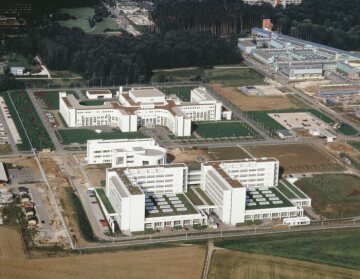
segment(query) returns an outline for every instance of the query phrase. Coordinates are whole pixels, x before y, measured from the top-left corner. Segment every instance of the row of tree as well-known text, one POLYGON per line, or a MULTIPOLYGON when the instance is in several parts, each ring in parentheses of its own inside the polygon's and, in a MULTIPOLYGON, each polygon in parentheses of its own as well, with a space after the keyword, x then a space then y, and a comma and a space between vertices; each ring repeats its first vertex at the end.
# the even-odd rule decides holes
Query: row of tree
POLYGON ((45 29, 31 32, 25 38, 13 38, 6 41, 7 50, 19 52, 24 55, 33 54, 38 54, 49 68, 55 70, 70 70, 82 75, 91 82, 103 81, 103 85, 115 83, 120 84, 149 80, 154 69, 196 66, 209 66, 219 64, 230 64, 240 62, 242 58, 236 46, 236 42, 216 36, 208 32, 169 32, 165 34, 148 34, 138 37, 134 37, 126 35, 122 37, 109 37, 88 35, 79 29, 68 29, 55 24, 45 29))
POLYGON ((273 21, 275 30, 290 35, 340 48, 352 50, 360 50, 360 0, 303 0, 303 4, 290 6, 284 8, 281 6, 273 7, 269 4, 259 5, 247 5, 241 0, 225 0, 221 1, 217 0, 183 0, 179 1, 169 0, 155 0, 155 6, 151 14, 152 18, 156 24, 155 31, 159 33, 164 33, 170 31, 210 31, 215 34, 221 36, 229 36, 233 33, 242 34, 249 32, 252 27, 261 26, 262 19, 269 18, 273 21))

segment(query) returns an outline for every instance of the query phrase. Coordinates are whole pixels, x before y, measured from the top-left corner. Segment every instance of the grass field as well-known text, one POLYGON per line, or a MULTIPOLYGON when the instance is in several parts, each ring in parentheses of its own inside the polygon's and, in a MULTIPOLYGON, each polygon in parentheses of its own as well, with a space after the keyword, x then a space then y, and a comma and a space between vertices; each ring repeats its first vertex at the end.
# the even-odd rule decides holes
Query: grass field
POLYGON ((290 145, 262 146, 253 146, 245 147, 250 153, 256 157, 274 157, 280 161, 280 167, 287 173, 318 172, 319 171, 338 171, 344 169, 339 165, 328 155, 324 153, 320 150, 314 146, 305 144, 292 144, 290 145))
POLYGON ((360 152, 360 142, 350 141, 351 142, 346 142, 355 149, 360 152))
POLYGON ((258 134, 244 123, 235 121, 223 121, 221 122, 199 122, 193 124, 193 132, 198 134, 201 138, 215 138, 236 137, 254 137, 258 135, 258 134))
POLYGON ((344 135, 349 136, 357 136, 359 135, 359 131, 357 130, 353 127, 349 125, 344 123, 339 129, 336 130, 344 135))
POLYGON ((360 269, 360 229, 349 229, 340 231, 320 232, 308 232, 266 236, 254 237, 244 237, 240 239, 215 242, 215 245, 220 247, 247 252, 252 252, 257 253, 316 262, 320 263, 340 266, 348 268, 360 269))
POLYGON ((209 69, 191 68, 189 69, 185 68, 183 69, 165 70, 161 71, 161 70, 154 72, 152 79, 153 82, 162 82, 166 81, 177 82, 182 82, 198 80, 200 79, 204 82, 214 84, 218 84, 225 87, 241 86, 246 85, 256 85, 264 83, 264 77, 262 76, 254 70, 249 68, 217 68, 209 69))
MULTIPOLYGON (((53 110, 58 110, 59 108, 59 91, 50 91, 42 92, 38 91, 34 93, 36 97, 43 100, 46 105, 46 109, 53 110)), ((75 91, 67 91, 67 95, 71 94, 77 97, 75 91)))
POLYGON ((190 102, 191 96, 191 90, 195 87, 190 87, 186 86, 182 87, 181 86, 177 86, 175 87, 163 87, 158 89, 162 91, 162 92, 168 95, 173 95, 173 94, 177 96, 182 100, 186 102, 190 102))
POLYGON ((118 130, 110 132, 97 133, 93 130, 82 128, 77 129, 59 129, 57 132, 57 136, 59 137, 61 144, 68 145, 72 143, 85 144, 87 140, 96 139, 121 139, 142 138, 146 137, 140 132, 122 132, 118 130))
POLYGON ((22 91, 17 92, 12 92, 8 94, 3 94, 4 99, 14 120, 16 126, 19 132, 23 142, 23 144, 17 146, 21 150, 30 150, 31 148, 30 144, 25 134, 23 126, 25 128, 27 133, 34 148, 41 150, 47 148, 54 149, 54 146, 35 109, 28 95, 22 91), (15 108, 22 108, 17 110, 19 116, 18 118, 15 108))
POLYGON ((360 272, 355 270, 342 268, 296 260, 257 254, 226 250, 215 250, 212 256, 208 279, 220 279, 224 278, 229 279, 275 279, 279 278, 284 279, 340 279, 350 279, 359 277, 360 272))
POLYGON ((29 59, 18 53, 11 53, 4 57, 5 63, 7 63, 7 66, 10 67, 25 67, 26 69, 30 69, 34 67, 30 62, 29 59))
POLYGON ((202 271, 205 259, 206 250, 203 247, 195 246, 164 248, 129 251, 123 251, 65 256, 61 257, 45 257, 33 259, 26 259, 22 249, 21 238, 15 229, 7 227, 0 226, 0 278, 9 279, 45 279, 75 278, 79 279, 98 278, 110 279, 115 278, 125 278, 130 279, 143 278, 145 273, 147 278, 156 278, 163 279, 172 278, 176 279, 185 278, 201 278, 202 271))
POLYGON ((317 213, 329 218, 347 217, 360 215, 360 179, 359 177, 347 174, 329 174, 325 175, 317 175, 311 178, 304 178, 296 182, 296 185, 309 196, 312 198, 312 206, 317 213))
POLYGON ((71 15, 76 17, 76 19, 71 19, 64 21, 58 21, 59 24, 64 27, 71 28, 76 27, 81 29, 85 32, 91 34, 104 34, 106 29, 119 30, 119 26, 114 19, 109 17, 104 19, 102 22, 98 22, 95 26, 91 28, 89 22, 89 18, 93 17, 95 12, 93 8, 86 7, 82 8, 64 9, 59 10, 64 13, 67 13, 71 15))

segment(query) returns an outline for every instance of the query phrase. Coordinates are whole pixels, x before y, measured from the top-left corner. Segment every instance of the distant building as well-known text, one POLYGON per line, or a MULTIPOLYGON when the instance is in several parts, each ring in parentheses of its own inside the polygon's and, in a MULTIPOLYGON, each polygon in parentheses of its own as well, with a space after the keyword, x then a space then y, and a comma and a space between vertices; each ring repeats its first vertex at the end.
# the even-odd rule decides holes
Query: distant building
POLYGON ((16 76, 22 76, 24 74, 25 68, 23 67, 11 67, 10 70, 11 74, 12 74, 16 76))
POLYGON ((89 99, 110 99, 112 98, 112 94, 111 91, 107 90, 87 90, 86 93, 86 97, 89 99))

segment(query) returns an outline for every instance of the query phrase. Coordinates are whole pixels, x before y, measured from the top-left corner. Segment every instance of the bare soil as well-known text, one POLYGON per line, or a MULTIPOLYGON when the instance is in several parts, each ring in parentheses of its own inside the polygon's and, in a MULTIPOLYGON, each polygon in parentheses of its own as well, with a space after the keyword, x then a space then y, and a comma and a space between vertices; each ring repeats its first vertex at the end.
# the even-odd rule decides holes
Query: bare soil
POLYGON ((230 101, 235 105, 242 110, 247 111, 272 110, 277 109, 282 110, 280 109, 298 108, 298 106, 294 104, 285 96, 273 96, 269 97, 263 96, 248 96, 240 92, 237 88, 233 87, 223 87, 214 84, 212 86, 215 91, 230 101))
POLYGON ((0 278, 5 279, 34 279, 51 278, 55 279, 66 278, 86 279, 91 278, 128 278, 126 279, 139 278, 201 278, 204 263, 205 259, 206 249, 198 246, 189 246, 183 247, 155 249, 140 251, 124 251, 60 257, 51 257, 35 259, 26 259, 22 247, 21 238, 15 229, 7 227, 0 227, 0 278))
POLYGON ((320 150, 316 147, 312 145, 304 144, 290 144, 292 145, 262 146, 255 146, 245 147, 250 153, 256 157, 274 157, 280 161, 280 167, 284 168, 284 173, 302 173, 304 172, 309 173, 313 172, 338 171, 343 168, 335 162, 330 156, 320 150))

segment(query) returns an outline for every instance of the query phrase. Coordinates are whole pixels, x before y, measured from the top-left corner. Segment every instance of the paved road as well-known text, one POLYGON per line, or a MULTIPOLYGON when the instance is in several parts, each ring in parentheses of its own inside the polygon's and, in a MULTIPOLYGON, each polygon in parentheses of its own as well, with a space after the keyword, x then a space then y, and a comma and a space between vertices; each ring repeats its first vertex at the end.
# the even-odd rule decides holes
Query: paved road
POLYGON ((7 135, 8 143, 9 145, 10 143, 11 149, 15 152, 19 151, 14 140, 11 133, 6 121, 5 118, 6 117, 1 109, 0 110, 0 121, 3 125, 5 131, 7 135))

